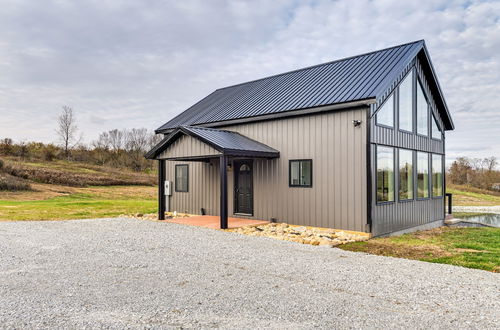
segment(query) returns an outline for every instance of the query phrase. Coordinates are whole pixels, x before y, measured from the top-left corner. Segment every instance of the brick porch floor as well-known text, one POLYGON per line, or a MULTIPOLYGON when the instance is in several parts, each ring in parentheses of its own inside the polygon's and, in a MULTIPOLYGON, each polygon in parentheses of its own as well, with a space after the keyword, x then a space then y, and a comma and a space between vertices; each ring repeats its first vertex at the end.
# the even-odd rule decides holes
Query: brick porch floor
MULTIPOLYGON (((180 218, 164 220, 166 222, 196 226, 214 229, 220 229, 220 216, 213 216, 205 215, 203 216, 199 216, 180 218)), ((228 217, 228 225, 229 229, 235 228, 252 225, 257 225, 266 224, 270 221, 256 220, 228 217)))

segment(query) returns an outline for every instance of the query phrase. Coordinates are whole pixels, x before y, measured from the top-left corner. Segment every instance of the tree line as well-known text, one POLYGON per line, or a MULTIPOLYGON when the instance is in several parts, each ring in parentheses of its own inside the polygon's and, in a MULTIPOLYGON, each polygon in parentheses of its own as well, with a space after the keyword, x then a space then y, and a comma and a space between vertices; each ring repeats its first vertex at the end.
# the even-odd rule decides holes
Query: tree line
POLYGON ((22 159, 40 159, 46 161, 52 161, 58 159, 65 159, 69 161, 78 161, 98 165, 104 165, 127 168, 137 171, 150 170, 154 168, 154 162, 144 158, 144 154, 160 141, 161 137, 153 132, 143 128, 121 129, 123 130, 114 129, 100 133, 97 139, 88 144, 82 143, 82 135, 78 135, 79 131, 76 122, 76 117, 72 108, 65 106, 58 118, 56 132, 59 143, 21 142, 14 143, 11 138, 4 138, 0 140, 0 155, 20 157, 22 159))
POLYGON ((459 157, 453 162, 448 171, 447 176, 448 182, 459 185, 466 185, 477 188, 496 191, 500 191, 500 171, 496 170, 499 161, 494 157, 485 158, 481 159, 477 158, 459 157))

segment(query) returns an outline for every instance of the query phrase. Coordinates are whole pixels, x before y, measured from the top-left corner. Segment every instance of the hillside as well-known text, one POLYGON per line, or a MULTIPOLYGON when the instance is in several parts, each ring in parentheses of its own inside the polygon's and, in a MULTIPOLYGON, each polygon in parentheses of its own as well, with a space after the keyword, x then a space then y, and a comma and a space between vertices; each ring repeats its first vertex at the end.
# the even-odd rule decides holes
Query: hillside
POLYGON ((156 207, 156 177, 154 173, 135 172, 129 170, 104 166, 90 165, 85 163, 60 160, 49 161, 33 160, 24 161, 14 157, 1 157, 3 166, 0 170, 0 220, 49 220, 104 217, 113 217, 127 213, 150 213, 155 211, 156 207))

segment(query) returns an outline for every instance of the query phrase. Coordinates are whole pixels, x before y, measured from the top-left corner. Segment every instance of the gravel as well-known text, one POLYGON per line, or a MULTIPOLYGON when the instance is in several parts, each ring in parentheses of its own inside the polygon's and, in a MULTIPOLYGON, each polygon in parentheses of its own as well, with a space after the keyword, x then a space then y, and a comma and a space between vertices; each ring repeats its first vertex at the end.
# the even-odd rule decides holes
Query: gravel
POLYGON ((112 219, 61 221, 0 222, 0 327, 7 328, 237 328, 411 328, 432 329, 455 328, 498 328, 500 321, 500 274, 451 266, 349 252, 329 247, 305 245, 261 237, 253 237, 201 228, 122 218, 112 219))

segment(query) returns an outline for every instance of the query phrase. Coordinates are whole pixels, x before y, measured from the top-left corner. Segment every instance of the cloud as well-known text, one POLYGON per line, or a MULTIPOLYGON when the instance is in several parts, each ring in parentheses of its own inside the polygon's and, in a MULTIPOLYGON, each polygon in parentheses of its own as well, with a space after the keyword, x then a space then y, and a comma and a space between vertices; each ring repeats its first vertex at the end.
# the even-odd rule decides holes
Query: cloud
POLYGON ((450 159, 464 154, 475 157, 500 156, 500 131, 496 126, 500 116, 496 103, 500 90, 500 3, 469 1, 346 1, 146 1, 104 1, 54 2, 8 1, 2 4, 0 19, 0 135, 18 139, 54 141, 55 118, 63 105, 71 105, 77 113, 80 127, 88 140, 95 139, 100 131, 116 128, 146 127, 153 130, 217 88, 278 73, 419 39, 425 39, 457 128, 447 135, 447 151, 450 159))

